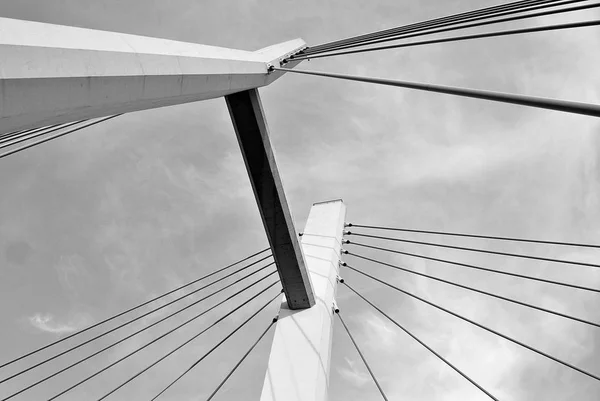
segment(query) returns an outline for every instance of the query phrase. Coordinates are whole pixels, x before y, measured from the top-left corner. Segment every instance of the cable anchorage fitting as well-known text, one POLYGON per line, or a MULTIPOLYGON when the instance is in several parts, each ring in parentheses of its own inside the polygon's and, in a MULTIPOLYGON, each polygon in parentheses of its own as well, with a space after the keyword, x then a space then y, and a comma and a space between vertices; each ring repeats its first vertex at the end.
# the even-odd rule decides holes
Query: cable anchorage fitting
POLYGON ((342 244, 349 244, 351 243, 350 240, 344 239, 343 241, 342 239, 342 244))
POLYGON ((332 309, 334 313, 339 313, 339 308, 336 303, 334 299, 332 309))
POLYGON ((280 314, 278 314, 274 316, 272 322, 275 323, 278 321, 279 315, 280 314))
POLYGON ((340 276, 338 275, 336 276, 337 282, 342 283, 344 283, 344 279, 340 276))
POLYGON ((340 252, 342 253, 340 254, 349 254, 349 251, 342 248, 340 252))
POLYGON ((342 233, 345 235, 352 235, 352 232, 348 230, 347 230, 342 233))
POLYGON ((351 223, 345 223, 345 225, 343 226, 347 227, 351 227, 354 225, 351 223))

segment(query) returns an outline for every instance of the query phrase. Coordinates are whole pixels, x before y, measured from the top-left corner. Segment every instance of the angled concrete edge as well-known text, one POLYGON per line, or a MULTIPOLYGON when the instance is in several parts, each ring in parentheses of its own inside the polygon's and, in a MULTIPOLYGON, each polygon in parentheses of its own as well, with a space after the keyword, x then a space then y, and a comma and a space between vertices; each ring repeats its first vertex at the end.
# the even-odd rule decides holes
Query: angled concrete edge
POLYGON ((268 85, 281 76, 282 72, 268 73, 268 65, 306 48, 306 43, 300 39, 288 41, 253 52, 156 38, 4 18, 0 18, 0 58, 2 65, 0 72, 0 133, 4 132, 140 110, 210 99, 245 90, 268 85))

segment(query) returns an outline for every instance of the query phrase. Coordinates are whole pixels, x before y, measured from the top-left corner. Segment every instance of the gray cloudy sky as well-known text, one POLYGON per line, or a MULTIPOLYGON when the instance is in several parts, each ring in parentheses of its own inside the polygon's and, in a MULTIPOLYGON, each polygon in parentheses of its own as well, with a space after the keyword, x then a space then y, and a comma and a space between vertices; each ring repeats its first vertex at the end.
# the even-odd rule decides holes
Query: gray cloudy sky
MULTIPOLYGON (((223 99, 129 114, 1 161, 0 172, 0 359, 4 361, 265 247, 266 239, 223 99)), ((351 222, 600 243, 600 124, 594 118, 308 76, 288 75, 261 91, 280 168, 299 231, 313 202, 343 197, 351 222)), ((0 0, 0 16, 116 31, 251 50, 300 36, 311 44, 499 3, 488 0, 283 1, 101 0, 0 0)), ((301 68, 430 82, 600 103, 600 29, 585 29, 433 46, 304 62, 301 68)), ((600 384, 348 271, 345 278, 502 400, 599 400, 600 384)), ((484 395, 342 287, 337 296, 346 319, 391 399, 486 400, 484 395)), ((349 258, 359 267, 579 366, 600 374, 599 330, 349 258)), ((600 322, 599 296, 397 256, 375 254, 377 258, 600 322)), ((161 398, 179 400, 205 398, 276 312, 273 307, 161 398)), ((517 260, 404 245, 400 248, 537 276, 600 287, 600 272, 590 268, 517 260)), ((259 305, 255 304, 113 396, 112 400, 148 399, 259 305)), ((377 391, 343 330, 336 322, 331 372, 331 400, 378 399, 377 391)), ((227 309, 223 308, 62 398, 66 400, 93 399, 192 335, 227 309)), ((270 344, 270 335, 220 393, 218 400, 256 399, 260 393, 270 344)), ((127 343, 23 395, 21 400, 37 400, 55 393, 164 331, 162 327, 127 343)), ((599 262, 599 252, 463 240, 466 245, 599 262)), ((117 334, 100 344, 0 387, 3 396, 116 339, 117 334)), ((598 10, 511 24, 515 27, 598 18, 598 10)))

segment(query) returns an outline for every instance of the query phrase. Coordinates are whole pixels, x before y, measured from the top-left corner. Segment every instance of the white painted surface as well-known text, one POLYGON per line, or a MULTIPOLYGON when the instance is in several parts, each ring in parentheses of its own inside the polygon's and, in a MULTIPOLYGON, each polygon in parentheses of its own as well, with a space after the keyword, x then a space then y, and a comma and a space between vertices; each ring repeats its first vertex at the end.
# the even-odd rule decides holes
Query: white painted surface
POLYGON ((346 207, 341 200, 314 204, 309 215, 301 242, 316 299, 316 305, 309 309, 293 311, 287 308, 286 300, 282 302, 280 316, 276 327, 261 397, 261 401, 323 401, 327 400, 333 320, 333 307, 336 290, 342 237, 346 212, 346 207))
POLYGON ((11 19, 0 17, 0 133, 22 129, 190 102, 224 96, 234 92, 267 85, 282 75, 278 72, 267 75, 267 65, 298 51, 306 46, 303 40, 297 39, 252 52, 163 39, 11 19))

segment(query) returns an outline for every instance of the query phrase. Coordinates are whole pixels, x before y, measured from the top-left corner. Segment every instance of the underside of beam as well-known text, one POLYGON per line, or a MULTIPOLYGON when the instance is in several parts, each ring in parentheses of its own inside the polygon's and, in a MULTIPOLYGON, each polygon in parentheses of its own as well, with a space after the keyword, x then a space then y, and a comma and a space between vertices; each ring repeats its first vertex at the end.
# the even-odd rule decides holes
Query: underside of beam
POLYGON ((220 97, 236 92, 268 85, 283 74, 279 72, 268 73, 268 66, 306 47, 304 41, 297 39, 252 52, 162 39, 4 18, 0 19, 0 133, 166 106, 220 97))
POLYGON ((310 277, 307 272, 303 252, 298 240, 298 234, 294 228, 293 219, 287 203, 281 179, 279 175, 264 113, 257 88, 229 95, 225 97, 236 133, 265 229, 269 240, 288 304, 290 309, 302 309, 312 307, 315 303, 310 277))

